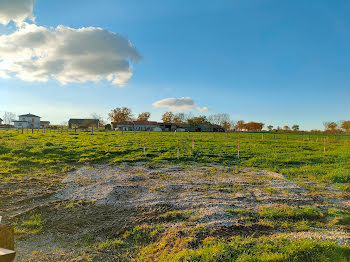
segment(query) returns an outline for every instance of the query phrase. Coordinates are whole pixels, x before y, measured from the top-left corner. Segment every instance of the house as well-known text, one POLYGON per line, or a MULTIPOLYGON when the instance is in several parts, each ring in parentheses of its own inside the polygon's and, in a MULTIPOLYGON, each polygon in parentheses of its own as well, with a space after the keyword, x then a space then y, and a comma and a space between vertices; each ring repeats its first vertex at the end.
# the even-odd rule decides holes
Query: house
POLYGON ((29 113, 30 114, 19 115, 17 122, 15 119, 13 122, 15 127, 18 128, 32 128, 30 129, 36 128, 40 128, 40 117, 29 113))
POLYGON ((40 121, 40 128, 49 128, 50 126, 50 121, 40 121))
POLYGON ((78 128, 85 129, 91 127, 99 128, 99 119, 69 119, 68 124, 69 128, 78 128))

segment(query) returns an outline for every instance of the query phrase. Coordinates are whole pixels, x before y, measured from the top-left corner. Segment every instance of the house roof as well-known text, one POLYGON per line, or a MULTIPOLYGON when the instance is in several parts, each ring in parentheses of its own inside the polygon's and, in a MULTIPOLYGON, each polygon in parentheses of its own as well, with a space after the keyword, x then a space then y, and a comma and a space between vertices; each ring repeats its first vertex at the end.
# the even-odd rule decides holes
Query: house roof
POLYGON ((39 118, 41 117, 28 113, 30 114, 19 115, 19 117, 39 117, 39 118))
POLYGON ((133 125, 133 122, 131 121, 124 121, 122 122, 112 122, 112 124, 123 125, 133 125))
POLYGON ((158 123, 154 121, 133 121, 133 124, 136 125, 157 125, 158 123))
POLYGON ((69 122, 73 123, 77 123, 90 122, 99 122, 99 119, 69 119, 69 122))

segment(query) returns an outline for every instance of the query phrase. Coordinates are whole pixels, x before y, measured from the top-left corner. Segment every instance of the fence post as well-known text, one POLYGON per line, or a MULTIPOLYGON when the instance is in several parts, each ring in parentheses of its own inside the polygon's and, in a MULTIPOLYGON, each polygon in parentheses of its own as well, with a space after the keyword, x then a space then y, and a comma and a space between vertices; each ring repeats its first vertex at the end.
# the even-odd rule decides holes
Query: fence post
POLYGON ((143 135, 143 147, 144 157, 145 155, 145 137, 143 135))
POLYGON ((179 139, 177 139, 177 158, 179 161, 179 139))
POLYGON ((240 157, 240 135, 239 133, 238 140, 238 160, 240 157))

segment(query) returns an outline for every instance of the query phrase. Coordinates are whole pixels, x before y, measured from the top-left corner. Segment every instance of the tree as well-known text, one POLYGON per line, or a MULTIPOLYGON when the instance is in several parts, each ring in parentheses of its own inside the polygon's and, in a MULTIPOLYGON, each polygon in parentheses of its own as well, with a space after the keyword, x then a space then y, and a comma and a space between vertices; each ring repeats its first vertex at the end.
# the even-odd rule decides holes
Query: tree
POLYGON ((91 116, 92 119, 98 119, 99 121, 99 126, 104 126, 106 123, 102 116, 96 113, 92 113, 91 116))
POLYGON ((109 119, 115 122, 120 122, 127 121, 132 119, 132 113, 131 109, 130 109, 126 107, 120 108, 118 107, 112 110, 111 111, 108 116, 109 116, 109 119))
POLYGON ((341 127, 345 132, 349 133, 350 131, 350 121, 344 121, 341 123, 341 127))
POLYGON ((174 119, 174 114, 170 111, 166 112, 162 115, 162 118, 161 118, 164 123, 172 123, 174 119))
POLYGON ((221 125, 221 126, 225 123, 231 122, 230 121, 230 116, 226 113, 220 113, 218 114, 211 115, 208 117, 208 121, 213 124, 217 125, 221 125))
POLYGON ((246 124, 244 124, 244 129, 250 131, 255 131, 253 132, 260 131, 261 131, 264 125, 263 123, 257 122, 250 122, 246 124))
POLYGON ((140 114, 139 113, 137 120, 138 121, 148 121, 150 117, 151 113, 149 112, 144 112, 140 114))
POLYGON ((289 126, 286 125, 283 127, 284 131, 290 131, 290 130, 289 126))
POLYGON ((5 112, 4 115, 4 124, 9 125, 11 124, 14 119, 15 121, 16 115, 16 114, 12 112, 5 112))
POLYGON ((336 133, 340 130, 337 129, 338 126, 337 123, 333 122, 324 122, 325 130, 326 132, 331 133, 336 133))
POLYGON ((190 119, 187 119, 188 124, 193 125, 197 126, 195 125, 197 125, 209 123, 206 116, 203 115, 201 116, 194 117, 190 119))
POLYGON ((241 131, 246 128, 245 123, 243 120, 239 120, 238 122, 237 120, 236 127, 235 125, 236 130, 241 131))
POLYGON ((271 125, 267 126, 269 132, 270 131, 271 132, 273 128, 273 127, 274 126, 271 125))
POLYGON ((293 125, 292 128, 292 130, 296 132, 297 131, 299 131, 300 127, 299 129, 299 125, 293 125))
POLYGON ((231 130, 231 123, 229 122, 223 122, 221 125, 223 129, 224 127, 225 131, 227 131, 231 130))
POLYGON ((176 114, 175 114, 173 118, 173 122, 178 125, 184 124, 185 120, 185 114, 183 113, 178 113, 176 114))

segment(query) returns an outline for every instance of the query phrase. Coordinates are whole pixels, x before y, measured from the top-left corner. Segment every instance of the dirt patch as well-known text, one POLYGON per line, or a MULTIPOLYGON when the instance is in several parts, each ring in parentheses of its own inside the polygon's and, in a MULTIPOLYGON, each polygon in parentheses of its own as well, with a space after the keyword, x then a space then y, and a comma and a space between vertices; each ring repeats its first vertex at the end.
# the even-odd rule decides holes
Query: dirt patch
POLYGON ((129 228, 142 224, 179 223, 186 222, 204 227, 203 239, 209 235, 221 238, 228 238, 235 235, 282 235, 292 238, 308 237, 336 241, 340 243, 349 243, 349 233, 341 229, 314 228, 311 232, 295 232, 284 230, 269 224, 242 218, 242 216, 227 210, 246 210, 257 213, 261 207, 277 207, 282 206, 305 207, 310 206, 325 210, 330 208, 345 209, 348 204, 346 199, 339 200, 339 191, 324 189, 324 194, 315 196, 307 189, 277 173, 255 169, 214 166, 150 166, 138 164, 136 165, 113 166, 99 165, 82 167, 62 177, 47 179, 26 179, 17 183, 1 183, 0 206, 5 223, 21 222, 32 214, 42 214, 45 224, 41 232, 17 239, 18 261, 25 258, 31 261, 70 261, 79 261, 79 256, 84 253, 91 241, 101 240, 120 236, 129 228))

